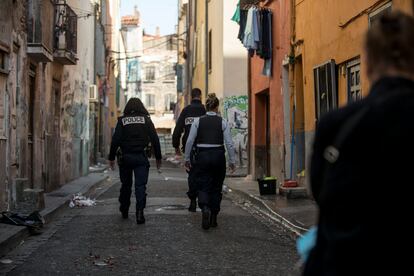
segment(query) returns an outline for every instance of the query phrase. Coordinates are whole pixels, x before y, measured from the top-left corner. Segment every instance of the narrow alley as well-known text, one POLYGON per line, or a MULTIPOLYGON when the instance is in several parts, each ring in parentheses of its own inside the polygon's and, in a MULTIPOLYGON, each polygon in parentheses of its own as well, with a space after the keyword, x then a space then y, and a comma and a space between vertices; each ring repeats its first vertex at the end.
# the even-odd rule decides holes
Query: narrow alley
POLYGON ((403 162, 414 155, 414 42, 414 0, 32 0, 0 0, 0 275, 222 275, 331 276, 404 275, 411 270, 409 256, 400 250, 400 244, 410 246, 407 219, 412 213, 412 162, 403 162))

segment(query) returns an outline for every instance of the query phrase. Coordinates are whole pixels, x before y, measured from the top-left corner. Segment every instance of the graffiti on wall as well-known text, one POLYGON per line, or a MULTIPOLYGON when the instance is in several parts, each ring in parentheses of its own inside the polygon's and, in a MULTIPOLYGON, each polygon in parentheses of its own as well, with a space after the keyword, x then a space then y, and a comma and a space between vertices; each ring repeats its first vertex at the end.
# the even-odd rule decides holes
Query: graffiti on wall
POLYGON ((248 96, 233 96, 225 98, 223 106, 224 110, 224 117, 228 122, 231 129, 231 132, 236 152, 236 161, 238 166, 243 167, 247 167, 247 161, 248 155, 247 151, 248 139, 248 96))
POLYGON ((83 141, 89 138, 88 115, 88 87, 86 83, 86 77, 82 77, 82 80, 78 79, 76 75, 71 74, 67 70, 63 76, 62 88, 61 111, 61 132, 62 160, 63 162, 62 167, 65 172, 65 181, 79 176, 81 164, 86 166, 87 162, 81 162, 75 152, 81 152, 83 141))

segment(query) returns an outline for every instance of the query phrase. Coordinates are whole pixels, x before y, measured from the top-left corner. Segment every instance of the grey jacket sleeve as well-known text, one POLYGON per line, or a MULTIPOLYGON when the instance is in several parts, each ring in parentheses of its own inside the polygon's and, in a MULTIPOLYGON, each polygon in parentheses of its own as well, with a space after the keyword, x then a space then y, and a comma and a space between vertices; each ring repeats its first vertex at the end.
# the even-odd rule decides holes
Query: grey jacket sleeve
POLYGON ((190 156, 192 148, 196 139, 198 130, 199 122, 197 119, 192 125, 185 147, 185 161, 190 161, 190 156))

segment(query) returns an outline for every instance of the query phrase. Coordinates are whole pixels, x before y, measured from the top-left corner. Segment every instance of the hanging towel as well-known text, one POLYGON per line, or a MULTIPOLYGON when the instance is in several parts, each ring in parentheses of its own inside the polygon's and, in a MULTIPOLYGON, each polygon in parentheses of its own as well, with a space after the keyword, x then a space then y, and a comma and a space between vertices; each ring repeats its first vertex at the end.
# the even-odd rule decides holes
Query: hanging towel
POLYGON ((245 29, 244 46, 249 50, 255 50, 258 48, 259 38, 259 32, 257 18, 257 10, 254 8, 250 8, 248 12, 247 19, 246 27, 245 29))
POLYGON ((241 17, 240 12, 241 14, 240 9, 240 0, 239 0, 237 5, 236 10, 232 18, 230 19, 233 21, 234 21, 240 25, 240 15, 241 17))
POLYGON ((251 7, 248 11, 245 29, 244 33, 244 37, 243 44, 245 48, 250 49, 254 43, 253 36, 252 37, 253 27, 253 23, 252 19, 253 15, 253 10, 251 7))

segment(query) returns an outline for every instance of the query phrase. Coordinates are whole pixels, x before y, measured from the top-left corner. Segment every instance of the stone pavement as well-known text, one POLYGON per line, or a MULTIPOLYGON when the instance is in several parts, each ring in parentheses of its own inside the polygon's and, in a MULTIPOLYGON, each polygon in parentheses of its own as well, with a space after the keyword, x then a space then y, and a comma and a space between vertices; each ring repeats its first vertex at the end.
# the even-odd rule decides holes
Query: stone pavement
MULTIPOLYGON (((296 235, 300 235, 307 231, 312 226, 316 223, 318 210, 315 202, 308 198, 289 198, 289 196, 273 195, 260 195, 258 182, 250 179, 247 177, 239 176, 236 171, 236 174, 226 177, 224 184, 225 194, 230 197, 238 197, 239 200, 245 201, 245 204, 252 205, 263 212, 274 220, 281 224, 296 235)), ((181 158, 171 157, 166 161, 177 167, 183 166, 181 158)))
POLYGON ((223 200, 218 220, 218 227, 207 230, 201 229, 201 212, 191 213, 187 210, 189 201, 186 195, 187 187, 187 176, 184 169, 164 164, 160 173, 151 165, 147 194, 146 223, 138 226, 135 221, 135 196, 133 195, 128 219, 121 219, 118 200, 120 183, 116 182, 108 189, 100 195, 90 195, 98 199, 95 207, 65 209, 46 226, 42 235, 29 237, 24 243, 5 256, 11 263, 7 265, 0 264, 0 272, 10 276, 27 275, 201 275, 275 275, 292 276, 296 275, 299 257, 296 252, 295 241, 286 229, 255 214, 255 210, 250 210, 248 206, 240 205, 226 197, 223 200))
POLYGON ((228 194, 236 194, 241 197, 249 203, 254 205, 265 212, 290 230, 299 235, 307 231, 310 227, 316 223, 317 215, 317 207, 315 202, 311 199, 303 198, 290 199, 286 197, 278 195, 260 195, 258 183, 259 182, 251 180, 247 177, 228 177, 224 180, 227 187, 228 194))
MULTIPOLYGON (((50 193, 44 194, 45 208, 40 213, 43 217, 46 223, 50 222, 59 211, 59 210, 67 205, 74 194, 86 194, 108 179, 108 172, 102 172, 95 172, 83 177, 81 177, 66 184, 59 189, 50 193)), ((0 257, 4 255, 18 245, 21 241, 29 235, 28 227, 20 226, 16 226, 5 224, 0 224, 0 257)))

